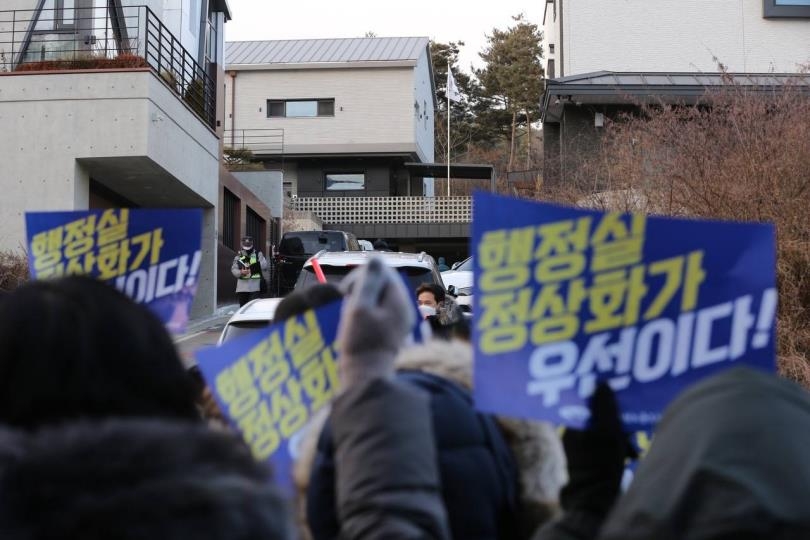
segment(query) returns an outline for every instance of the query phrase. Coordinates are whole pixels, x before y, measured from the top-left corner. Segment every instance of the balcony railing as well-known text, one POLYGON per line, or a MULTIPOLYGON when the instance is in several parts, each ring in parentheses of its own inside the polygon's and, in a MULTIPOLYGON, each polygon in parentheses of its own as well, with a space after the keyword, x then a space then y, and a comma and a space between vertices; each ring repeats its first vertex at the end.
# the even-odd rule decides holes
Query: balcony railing
POLYGON ((83 7, 28 10, 0 11, 0 72, 92 69, 151 68, 182 101, 213 130, 216 120, 216 91, 214 79, 182 45, 155 14, 146 6, 87 8, 83 7))
POLYGON ((223 143, 227 146, 237 149, 245 148, 249 150, 255 155, 279 154, 284 154, 284 130, 279 128, 274 129, 250 129, 224 130, 223 143))
POLYGON ((470 223, 472 219, 472 198, 464 196, 448 197, 430 197, 413 196, 409 197, 326 197, 298 198, 292 200, 292 209, 312 212, 327 224, 383 224, 416 223, 470 223))

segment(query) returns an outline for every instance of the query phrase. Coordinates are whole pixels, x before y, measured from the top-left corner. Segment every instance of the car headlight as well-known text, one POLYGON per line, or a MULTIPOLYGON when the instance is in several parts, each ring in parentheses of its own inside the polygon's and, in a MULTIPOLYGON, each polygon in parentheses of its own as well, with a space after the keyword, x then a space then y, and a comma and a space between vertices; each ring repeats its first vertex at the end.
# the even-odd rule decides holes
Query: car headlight
POLYGON ((457 290, 457 296, 472 296, 473 294, 473 287, 466 287, 458 289, 457 290))

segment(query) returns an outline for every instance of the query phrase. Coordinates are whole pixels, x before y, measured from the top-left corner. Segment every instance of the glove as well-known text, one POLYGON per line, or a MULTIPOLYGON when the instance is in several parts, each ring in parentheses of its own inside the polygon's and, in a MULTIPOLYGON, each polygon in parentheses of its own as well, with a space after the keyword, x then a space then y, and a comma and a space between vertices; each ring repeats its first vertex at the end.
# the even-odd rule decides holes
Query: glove
POLYGON ((580 511, 601 519, 605 517, 620 494, 621 482, 627 458, 638 458, 637 454, 628 437, 624 432, 615 395, 609 385, 603 382, 598 385, 589 402, 591 417, 585 430, 566 429, 562 439, 568 462, 569 482, 561 491, 561 502, 565 512, 580 511))
POLYGON ((416 316, 411 297, 402 280, 392 268, 385 266, 379 258, 372 258, 368 264, 352 271, 340 284, 345 296, 337 333, 339 352, 338 364, 342 390, 362 381, 380 377, 391 378, 394 372, 394 360, 398 351, 411 332, 416 320, 416 316))

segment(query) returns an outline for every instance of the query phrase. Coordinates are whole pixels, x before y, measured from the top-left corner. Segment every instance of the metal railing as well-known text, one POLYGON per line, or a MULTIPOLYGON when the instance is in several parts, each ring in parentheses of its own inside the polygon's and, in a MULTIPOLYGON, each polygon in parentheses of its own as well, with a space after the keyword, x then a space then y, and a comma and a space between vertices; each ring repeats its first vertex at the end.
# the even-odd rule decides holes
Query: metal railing
POLYGON ((284 130, 280 128, 273 129, 249 129, 225 130, 223 140, 225 145, 235 149, 248 149, 255 155, 278 154, 284 154, 284 130))
POLYGON ((213 130, 216 122, 216 91, 214 79, 180 43, 157 16, 146 6, 128 6, 124 7, 82 7, 0 11, 0 71, 33 71, 97 69, 151 68, 182 101, 213 130))
POLYGON ((410 223, 470 223, 472 219, 472 198, 464 196, 448 197, 433 197, 412 196, 408 197, 326 197, 298 198, 291 200, 292 210, 309 211, 318 216, 324 223, 337 224, 387 224, 410 223))

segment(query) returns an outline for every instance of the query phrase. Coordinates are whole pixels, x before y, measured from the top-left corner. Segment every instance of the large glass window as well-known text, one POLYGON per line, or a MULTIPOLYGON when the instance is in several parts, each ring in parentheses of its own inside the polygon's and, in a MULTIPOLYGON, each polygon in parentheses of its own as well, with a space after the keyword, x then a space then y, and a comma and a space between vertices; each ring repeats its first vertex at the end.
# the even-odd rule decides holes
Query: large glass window
POLYGON ((315 117, 334 116, 334 99, 298 99, 294 100, 267 100, 267 117, 315 117))
POLYGON ((361 190, 365 189, 365 174, 361 172, 355 173, 325 173, 326 185, 326 190, 333 191, 344 191, 361 190))
POLYGON ((810 18, 810 0, 764 0, 764 18, 810 18))

